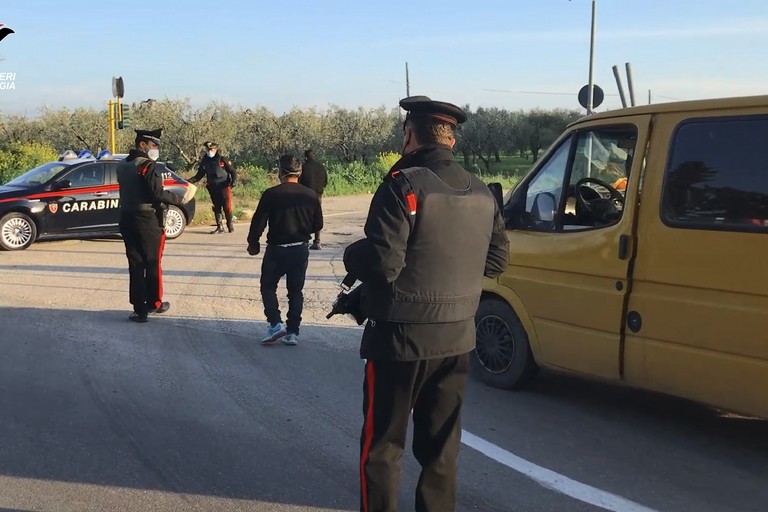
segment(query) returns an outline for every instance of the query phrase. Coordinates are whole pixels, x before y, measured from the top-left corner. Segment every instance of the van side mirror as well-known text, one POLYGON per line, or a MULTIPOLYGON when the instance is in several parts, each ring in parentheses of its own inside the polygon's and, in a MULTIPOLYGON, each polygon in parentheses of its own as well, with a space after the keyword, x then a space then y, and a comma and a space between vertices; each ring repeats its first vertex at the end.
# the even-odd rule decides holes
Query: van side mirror
POLYGON ((532 211, 533 220, 542 223, 550 223, 554 222, 556 208, 557 208, 555 196, 549 192, 544 192, 537 194, 534 200, 532 211))
POLYGON ((55 183, 52 188, 54 190, 58 190, 67 189, 72 187, 71 181, 69 180, 62 180, 55 183))
POLYGON ((502 185, 496 181, 492 183, 488 184, 488 189, 489 188, 497 203, 499 208, 499 210, 503 210, 503 192, 502 185))

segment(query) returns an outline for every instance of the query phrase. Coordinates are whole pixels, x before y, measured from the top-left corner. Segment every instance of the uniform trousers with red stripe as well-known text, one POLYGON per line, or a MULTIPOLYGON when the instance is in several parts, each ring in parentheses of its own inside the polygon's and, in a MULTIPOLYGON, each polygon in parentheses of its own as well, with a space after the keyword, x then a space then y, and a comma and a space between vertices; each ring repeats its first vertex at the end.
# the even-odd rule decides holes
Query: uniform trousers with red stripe
POLYGON ((398 508, 398 483, 400 475, 402 454, 405 447, 409 416, 413 410, 413 454, 422 467, 416 491, 415 512, 452 512, 455 508, 456 469, 461 435, 461 410, 468 371, 469 355, 463 355, 415 361, 395 361, 367 360, 364 382, 364 422, 361 438, 361 512, 396 512, 398 508))
POLYGON ((133 307, 135 312, 142 315, 161 306, 163 292, 161 263, 166 237, 165 232, 155 212, 151 211, 139 211, 137 212, 124 212, 120 219, 120 231, 124 242, 129 268, 129 300, 133 307))

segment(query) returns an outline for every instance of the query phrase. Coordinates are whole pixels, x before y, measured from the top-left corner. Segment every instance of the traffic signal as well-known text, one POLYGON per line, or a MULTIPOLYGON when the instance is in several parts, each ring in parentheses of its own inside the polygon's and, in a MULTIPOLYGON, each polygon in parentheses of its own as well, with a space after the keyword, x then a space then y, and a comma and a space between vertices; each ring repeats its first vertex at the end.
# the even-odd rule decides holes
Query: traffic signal
POLYGON ((117 125, 118 129, 121 129, 131 127, 129 111, 130 107, 122 103, 119 103, 118 108, 117 125))

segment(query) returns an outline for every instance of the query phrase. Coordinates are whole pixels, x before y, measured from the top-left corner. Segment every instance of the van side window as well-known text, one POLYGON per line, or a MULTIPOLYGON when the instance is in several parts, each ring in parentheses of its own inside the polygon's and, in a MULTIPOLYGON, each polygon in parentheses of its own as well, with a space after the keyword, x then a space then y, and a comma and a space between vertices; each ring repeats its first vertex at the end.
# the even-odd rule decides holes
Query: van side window
POLYGON ((686 121, 678 127, 673 137, 666 173, 662 202, 662 219, 669 225, 680 227, 745 231, 768 231, 768 131, 768 119, 764 116, 728 118, 686 121))
POLYGON ((573 138, 571 137, 560 145, 528 185, 526 197, 525 216, 527 226, 539 229, 555 229, 555 215, 561 200, 563 186, 568 165, 568 161, 573 138))
POLYGON ((637 129, 633 124, 582 131, 575 133, 560 145, 527 184, 522 225, 517 228, 539 230, 568 231, 598 228, 614 224, 620 220, 623 212, 624 198, 637 140, 637 129))

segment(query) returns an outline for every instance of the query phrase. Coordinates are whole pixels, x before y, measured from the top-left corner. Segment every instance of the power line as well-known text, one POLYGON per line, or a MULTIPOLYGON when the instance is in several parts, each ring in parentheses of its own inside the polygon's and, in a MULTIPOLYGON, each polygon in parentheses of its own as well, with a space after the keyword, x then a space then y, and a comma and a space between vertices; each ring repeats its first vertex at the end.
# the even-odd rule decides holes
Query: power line
MULTIPOLYGON (((551 95, 576 96, 579 94, 575 93, 565 93, 557 92, 535 91, 516 91, 500 89, 481 89, 485 91, 502 92, 511 93, 528 94, 551 95)), ((605 96, 618 96, 618 94, 605 94, 605 96)))

